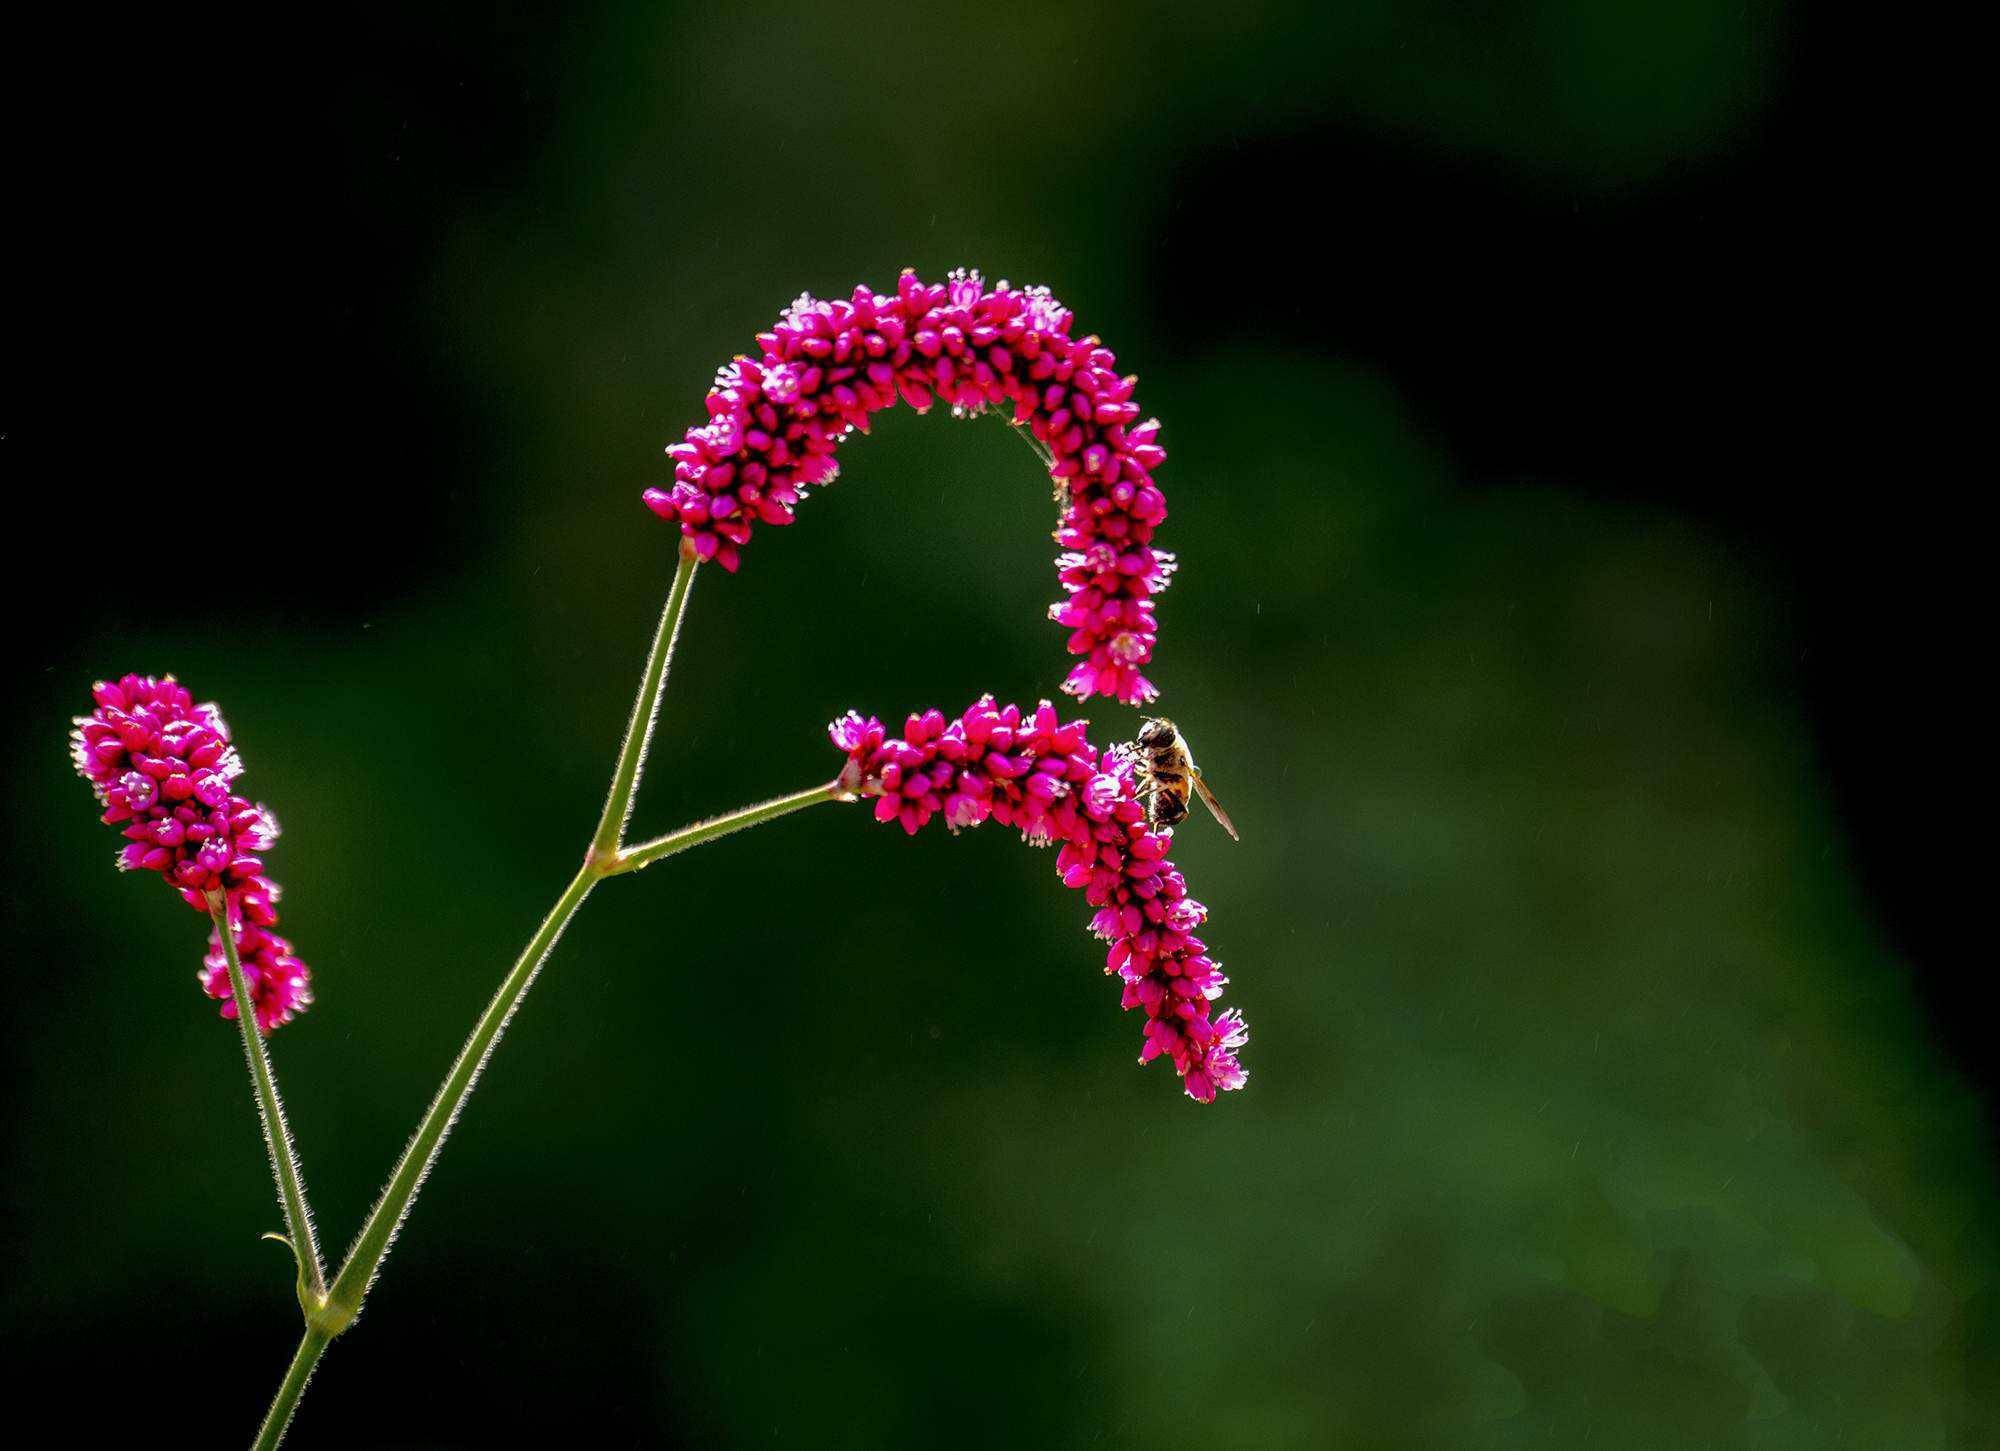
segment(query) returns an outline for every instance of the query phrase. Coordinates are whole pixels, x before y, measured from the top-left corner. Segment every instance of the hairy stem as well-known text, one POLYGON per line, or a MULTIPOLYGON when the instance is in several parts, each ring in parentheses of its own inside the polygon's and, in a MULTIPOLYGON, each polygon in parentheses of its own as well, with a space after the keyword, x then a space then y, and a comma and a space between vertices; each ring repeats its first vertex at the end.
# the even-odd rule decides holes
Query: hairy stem
POLYGON ((617 852, 634 798, 682 618, 686 608, 698 560, 684 540, 676 570, 650 652, 603 811, 590 848, 593 858, 609 858, 617 852))
POLYGON ((416 1130, 328 1292, 319 1325, 335 1335, 351 1323, 460 1110, 474 1088, 480 1072, 561 933, 602 874, 588 864, 574 878, 517 959, 479 1019, 416 1130))
POLYGON ((308 1324, 298 1348, 254 1442, 253 1451, 275 1451, 288 1427, 300 1398, 332 1335, 315 1325, 308 1324))
MULTIPOLYGON (((697 561, 685 545, 648 659, 603 813, 583 866, 544 919, 487 1005, 419 1124, 332 1283, 309 1307, 306 1332, 255 1443, 261 1451, 276 1447, 327 1343, 354 1323, 399 1230, 483 1068, 568 923, 600 879, 640 869, 667 856, 823 801, 853 799, 836 781, 695 824, 627 850, 622 839, 697 561)), ((228 949, 241 1014, 250 1012, 233 945, 228 949)))
POLYGON ((699 822, 635 846, 620 849, 605 868, 606 876, 639 870, 661 859, 728 834, 775 819, 820 802, 853 799, 835 781, 699 822))
POLYGON ((269 1058, 240 961, 239 952, 223 893, 210 891, 206 898, 223 950, 256 1103, 288 1233, 288 1241, 298 1263, 297 1289, 301 1305, 308 1318, 318 1311, 326 1296, 324 1271, 305 1194, 300 1167, 269 1058))

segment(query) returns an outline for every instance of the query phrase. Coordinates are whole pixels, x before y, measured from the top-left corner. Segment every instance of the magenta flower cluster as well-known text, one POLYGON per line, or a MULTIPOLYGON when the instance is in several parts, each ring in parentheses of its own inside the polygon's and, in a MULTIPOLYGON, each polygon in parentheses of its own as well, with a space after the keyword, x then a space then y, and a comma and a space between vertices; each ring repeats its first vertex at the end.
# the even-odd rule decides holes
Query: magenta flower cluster
POLYGON ((1084 699, 1100 693, 1136 705, 1157 694, 1140 669, 1151 659, 1157 634, 1151 597, 1166 588, 1174 559, 1150 544, 1167 506, 1152 476, 1164 460, 1157 419, 1141 422, 1133 377, 1115 373, 1115 356, 1094 337, 1072 338, 1072 315, 1043 288, 985 287, 977 272, 955 272, 944 284, 929 284, 906 270, 891 294, 859 286, 845 302, 800 297, 769 332, 759 334, 760 357, 741 356, 720 370, 706 400, 708 419, 667 450, 674 463, 674 487, 645 491, 646 505, 678 526, 698 556, 734 571, 756 524, 785 525, 809 488, 833 480, 839 443, 899 399, 922 412, 938 401, 963 414, 1003 405, 1045 450, 1063 507, 1055 537, 1065 550, 1056 561, 1065 598, 1049 608, 1052 619, 1070 631, 1066 648, 1081 659, 1064 682, 1063 690, 1084 699))
MULTIPOLYGON (((233 786, 244 770, 223 718, 214 704, 196 704, 190 692, 172 677, 128 676, 93 686, 94 711, 76 719, 71 743, 76 769, 92 786, 104 808, 103 822, 120 827, 127 843, 117 856, 120 869, 157 871, 193 907, 207 914, 210 893, 222 893, 239 943, 239 956, 260 1027, 268 1032, 311 1003, 308 969, 276 932, 278 887, 265 873, 262 855, 278 837, 278 824, 268 809, 235 793, 233 786)), ((200 980, 209 997, 223 999, 222 1017, 234 1019, 236 1010, 219 936, 213 930, 200 980)))
POLYGON ((1139 766, 1129 747, 1098 752, 1086 737, 1086 721, 1062 722, 1046 700, 1030 713, 986 696, 949 721, 935 709, 907 718, 902 737, 890 737, 881 721, 851 712, 829 726, 832 743, 848 755, 838 785, 855 795, 874 798, 877 821, 898 823, 910 836, 940 817, 952 832, 991 820, 1017 828, 1031 845, 1059 844, 1058 875, 1094 908, 1090 931, 1109 944, 1105 970, 1122 978, 1124 1009, 1142 1009, 1146 1018, 1141 1063, 1163 1056, 1173 1062, 1190 1097, 1203 1102, 1244 1085, 1247 1075, 1238 1058, 1248 1030, 1237 1011, 1211 1011, 1227 980, 1196 932, 1207 916, 1168 857, 1173 832, 1151 829, 1139 793, 1139 766))

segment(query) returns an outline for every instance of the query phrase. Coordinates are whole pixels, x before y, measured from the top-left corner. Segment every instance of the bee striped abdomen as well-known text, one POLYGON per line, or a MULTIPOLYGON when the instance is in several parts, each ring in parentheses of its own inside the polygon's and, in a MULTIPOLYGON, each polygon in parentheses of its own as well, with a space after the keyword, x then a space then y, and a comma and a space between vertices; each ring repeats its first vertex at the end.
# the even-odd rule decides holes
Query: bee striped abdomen
POLYGON ((1143 793, 1148 822, 1155 829, 1171 828, 1186 819, 1189 809, 1189 799, 1194 790, 1203 788, 1205 801, 1209 799, 1199 780, 1185 739, 1170 720, 1155 717, 1145 720, 1134 744, 1139 755, 1141 775, 1140 788, 1143 793))

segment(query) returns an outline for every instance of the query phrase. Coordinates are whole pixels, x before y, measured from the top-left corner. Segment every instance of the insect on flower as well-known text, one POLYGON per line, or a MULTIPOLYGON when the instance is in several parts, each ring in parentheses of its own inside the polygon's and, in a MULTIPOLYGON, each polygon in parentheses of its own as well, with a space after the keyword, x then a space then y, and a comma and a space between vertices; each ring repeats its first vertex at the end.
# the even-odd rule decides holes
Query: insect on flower
POLYGON ((1152 717, 1144 720, 1136 742, 1140 754, 1149 823, 1156 829, 1170 828, 1187 817, 1190 790, 1199 795, 1204 805, 1233 840, 1241 840, 1237 830, 1208 787, 1183 735, 1170 718, 1152 717))
POLYGON ((1104 971, 1121 979, 1121 1008, 1146 1015, 1140 1063, 1163 1057, 1174 1065, 1189 1098, 1205 1103, 1248 1082, 1238 1051, 1249 1041, 1240 1013, 1212 1009, 1228 980, 1198 933, 1208 916, 1169 857, 1172 835, 1155 829, 1149 817, 1143 752, 1130 742, 1100 752, 1089 742, 1084 720, 1064 722, 1046 699, 1033 712, 998 703, 988 694, 952 720, 934 708, 909 715, 898 738, 879 719, 850 712, 829 725, 831 742, 849 758, 833 786, 853 798, 874 798, 874 817, 915 836, 936 819, 954 834, 991 820, 1017 829, 1027 843, 1058 846, 1057 870, 1061 881, 1096 909, 1088 929, 1108 946, 1104 971))

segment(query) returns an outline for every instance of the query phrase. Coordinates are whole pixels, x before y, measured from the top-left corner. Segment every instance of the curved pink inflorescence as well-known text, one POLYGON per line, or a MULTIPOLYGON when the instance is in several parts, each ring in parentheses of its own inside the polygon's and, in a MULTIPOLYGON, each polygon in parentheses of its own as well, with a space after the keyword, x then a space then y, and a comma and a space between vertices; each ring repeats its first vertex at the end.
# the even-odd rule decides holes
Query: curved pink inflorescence
MULTIPOLYGON (((214 704, 199 704, 174 677, 127 676, 93 685, 94 711, 76 719, 72 739, 73 762, 105 807, 103 822, 121 827, 127 843, 116 858, 120 870, 155 870, 194 908, 208 914, 208 892, 223 892, 260 1028, 268 1033, 312 1002, 308 970, 285 939, 276 935, 278 887, 265 873, 262 855, 278 837, 278 824, 269 810, 232 790, 243 769, 226 724, 214 704)), ((237 1016, 219 937, 211 930, 209 952, 198 978, 209 997, 223 999, 222 1017, 237 1016)))
POLYGON ((950 721, 935 709, 907 718, 902 737, 890 737, 881 721, 851 712, 829 726, 831 740, 848 758, 838 783, 854 795, 874 798, 877 821, 898 823, 911 836, 938 817, 954 832, 992 820, 1017 828, 1031 845, 1060 844, 1057 867, 1064 884, 1082 892, 1095 909, 1091 932, 1110 944, 1105 970, 1123 979, 1122 1007, 1142 1009, 1146 1017, 1141 1063, 1164 1056, 1173 1062, 1189 1097, 1206 1103, 1248 1080, 1237 1055, 1248 1039, 1240 1013, 1211 1010, 1227 980, 1196 934, 1207 910, 1187 894, 1186 881, 1168 858, 1173 830, 1151 830, 1138 791, 1138 764, 1126 747, 1099 752, 1086 737, 1086 721, 1062 722, 1046 700, 1030 713, 985 696, 950 721))
POLYGON ((1166 587, 1175 561, 1150 543, 1167 507, 1153 476, 1165 457, 1156 418, 1141 423, 1134 378, 1114 372, 1115 356, 1094 337, 1071 338, 1072 314, 1043 288, 986 287, 977 272, 956 271, 942 284, 926 283, 906 270, 890 294, 858 286, 846 302, 800 297, 770 331, 759 335, 760 357, 740 356, 721 369, 705 400, 708 419, 667 450, 676 467, 671 490, 647 489, 643 499, 656 514, 678 524, 697 555, 733 571, 757 524, 785 525, 808 490, 835 478, 839 443, 900 399, 922 412, 938 401, 963 414, 1005 405, 1047 453, 1062 506, 1055 537, 1065 550, 1055 561, 1066 598, 1049 607, 1052 619, 1069 629, 1068 651, 1082 658, 1064 681, 1063 690, 1084 699, 1099 693, 1138 705, 1158 693, 1140 670, 1151 659, 1157 630, 1151 598, 1166 587))

